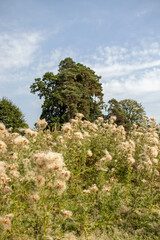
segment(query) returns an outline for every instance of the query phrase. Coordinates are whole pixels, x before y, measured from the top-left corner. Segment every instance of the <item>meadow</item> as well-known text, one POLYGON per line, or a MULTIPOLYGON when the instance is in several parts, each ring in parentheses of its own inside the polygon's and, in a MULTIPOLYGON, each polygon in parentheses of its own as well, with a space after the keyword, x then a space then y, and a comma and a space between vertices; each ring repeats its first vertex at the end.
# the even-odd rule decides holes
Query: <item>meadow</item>
POLYGON ((100 117, 93 123, 83 119, 83 115, 79 113, 71 122, 64 124, 59 132, 56 128, 55 131, 45 130, 47 124, 45 120, 38 120, 35 130, 27 129, 21 129, 21 133, 12 133, 11 129, 6 129, 2 122, 0 125, 0 240, 10 239, 13 240, 90 240, 97 240, 143 239, 158 240, 160 235, 160 156, 159 152, 160 148, 159 128, 154 119, 144 119, 139 126, 134 124, 132 129, 128 134, 123 126, 116 126, 114 115, 106 122, 100 117))

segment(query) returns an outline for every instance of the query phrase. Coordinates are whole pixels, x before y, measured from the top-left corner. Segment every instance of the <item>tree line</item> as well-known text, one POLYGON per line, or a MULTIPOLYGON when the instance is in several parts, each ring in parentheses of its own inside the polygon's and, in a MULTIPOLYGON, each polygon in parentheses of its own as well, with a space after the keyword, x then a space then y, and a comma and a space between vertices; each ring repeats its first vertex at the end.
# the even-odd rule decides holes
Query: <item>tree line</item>
MULTIPOLYGON (((82 113, 85 119, 92 122, 98 118, 96 117, 102 117, 106 120, 112 116, 116 116, 116 124, 124 126, 127 131, 132 127, 133 123, 139 124, 139 123, 145 115, 145 111, 141 104, 134 100, 128 99, 118 101, 114 98, 109 101, 107 106, 103 99, 103 92, 102 85, 100 82, 101 77, 95 74, 93 70, 80 63, 75 63, 72 58, 66 58, 60 62, 58 68, 58 73, 47 72, 40 78, 36 78, 30 88, 31 93, 36 94, 44 100, 42 106, 41 105, 42 111, 40 118, 41 119, 45 118, 50 128, 59 127, 64 123, 75 117, 76 113, 82 113)), ((0 121, 4 123, 8 127, 18 128, 26 126, 23 114, 21 112, 12 102, 4 98, 0 102, 0 121), (10 105, 10 111, 8 109, 10 105)))

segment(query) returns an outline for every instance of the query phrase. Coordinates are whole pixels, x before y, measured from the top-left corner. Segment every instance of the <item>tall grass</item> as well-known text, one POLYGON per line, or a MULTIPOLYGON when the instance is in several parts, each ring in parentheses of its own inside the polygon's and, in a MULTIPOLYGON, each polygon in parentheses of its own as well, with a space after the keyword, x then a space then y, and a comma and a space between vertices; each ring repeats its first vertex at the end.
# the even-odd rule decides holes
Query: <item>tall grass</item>
POLYGON ((160 143, 157 125, 153 119, 144 119, 140 126, 134 125, 130 133, 126 133, 123 126, 117 126, 114 122, 115 118, 113 117, 105 124, 103 118, 98 118, 96 122, 82 121, 82 114, 77 114, 76 118, 63 125, 61 131, 52 132, 43 129, 47 126, 45 120, 42 120, 37 123, 37 129, 33 131, 29 129, 24 130, 24 135, 9 132, 1 122, 0 125, 0 239, 25 240, 39 239, 50 240, 72 240, 81 239, 85 240, 104 239, 159 239, 160 233, 160 178, 159 174, 160 170, 159 156, 160 143))

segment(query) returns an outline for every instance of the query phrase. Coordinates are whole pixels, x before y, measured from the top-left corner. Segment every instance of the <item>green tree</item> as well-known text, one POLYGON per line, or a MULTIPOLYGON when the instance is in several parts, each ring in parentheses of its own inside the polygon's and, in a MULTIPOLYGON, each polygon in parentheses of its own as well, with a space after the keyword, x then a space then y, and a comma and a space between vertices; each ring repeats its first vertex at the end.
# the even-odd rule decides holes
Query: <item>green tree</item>
POLYGON ((122 125, 124 126, 126 130, 130 130, 130 129, 134 123, 137 124, 139 124, 145 115, 145 113, 144 109, 141 104, 134 100, 128 99, 122 100, 118 102, 117 100, 113 98, 107 103, 109 103, 108 114, 107 116, 108 118, 114 115, 115 116, 117 117, 116 121, 117 125, 122 125))
POLYGON ((20 128, 27 128, 28 126, 25 122, 24 117, 22 113, 18 107, 14 105, 11 101, 6 98, 2 98, 2 100, 0 102, 0 122, 1 122, 8 128, 12 127, 13 131, 17 131, 19 127, 20 128))
POLYGON ((102 110, 104 106, 102 88, 101 84, 99 81, 101 77, 96 75, 94 71, 80 63, 75 63, 71 58, 67 58, 62 60, 59 65, 58 74, 55 75, 51 72, 44 73, 44 77, 35 79, 35 81, 30 87, 32 94, 38 93, 39 97, 44 99, 42 106, 42 112, 40 118, 45 118, 50 126, 56 123, 61 124, 69 120, 75 116, 77 112, 83 113, 86 118, 91 121, 95 120, 97 117, 102 115, 102 110))

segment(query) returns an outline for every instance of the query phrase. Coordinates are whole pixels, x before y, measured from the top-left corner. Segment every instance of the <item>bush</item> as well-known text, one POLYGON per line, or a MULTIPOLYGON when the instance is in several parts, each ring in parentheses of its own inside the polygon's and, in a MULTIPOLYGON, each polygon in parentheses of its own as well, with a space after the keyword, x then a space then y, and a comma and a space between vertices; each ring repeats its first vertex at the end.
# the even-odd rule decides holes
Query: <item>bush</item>
POLYGON ((12 128, 13 131, 17 131, 18 128, 25 128, 29 126, 25 123, 24 117, 22 113, 18 107, 14 105, 11 101, 5 98, 1 98, 3 99, 0 102, 0 123, 1 121, 4 125, 5 123, 6 128, 12 128))

